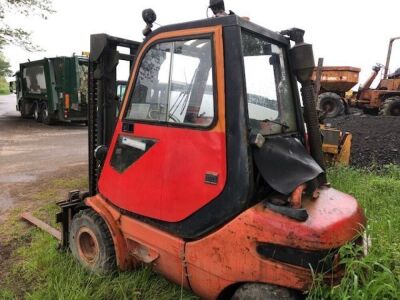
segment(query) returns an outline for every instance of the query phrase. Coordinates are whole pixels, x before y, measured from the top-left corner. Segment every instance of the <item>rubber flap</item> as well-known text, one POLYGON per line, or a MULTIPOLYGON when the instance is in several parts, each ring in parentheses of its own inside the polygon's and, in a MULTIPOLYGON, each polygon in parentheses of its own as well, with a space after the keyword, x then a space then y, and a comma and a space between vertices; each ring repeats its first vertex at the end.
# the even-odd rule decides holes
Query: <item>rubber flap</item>
POLYGON ((291 137, 287 138, 281 137, 268 138, 261 148, 254 147, 254 156, 256 165, 264 180, 275 190, 283 194, 288 195, 298 186, 315 178, 324 171, 322 169, 306 150, 303 144, 296 138, 291 137))

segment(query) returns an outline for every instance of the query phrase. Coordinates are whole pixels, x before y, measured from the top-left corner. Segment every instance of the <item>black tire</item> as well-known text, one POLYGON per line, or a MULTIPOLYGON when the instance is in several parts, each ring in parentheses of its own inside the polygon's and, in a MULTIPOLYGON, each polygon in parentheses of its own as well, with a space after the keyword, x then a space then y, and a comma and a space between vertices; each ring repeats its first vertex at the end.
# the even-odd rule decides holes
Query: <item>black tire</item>
POLYGON ((234 300, 290 300, 299 299, 295 292, 289 289, 282 287, 267 284, 257 283, 247 283, 249 284, 244 284, 237 289, 231 299, 234 300))
POLYGON ((35 101, 32 106, 33 116, 35 121, 40 122, 41 122, 41 114, 39 104, 37 101, 35 101))
POLYGON ((334 93, 330 92, 319 94, 317 106, 320 111, 327 112, 326 117, 331 118, 333 118, 343 114, 345 109, 343 102, 343 101, 340 96, 334 93))
POLYGON ((22 118, 26 119, 27 118, 31 118, 32 116, 32 114, 30 110, 29 104, 24 102, 25 101, 20 101, 19 104, 19 110, 22 118))
POLYGON ((41 111, 40 109, 41 114, 41 118, 43 123, 47 125, 53 125, 54 123, 53 119, 50 117, 48 109, 47 103, 43 102, 41 106, 41 111))
POLYGON ((112 238, 108 228, 104 220, 95 212, 91 209, 86 209, 80 211, 74 216, 70 227, 69 238, 70 249, 74 257, 89 271, 97 273, 102 273, 115 271, 117 267, 115 251, 112 238))
POLYGON ((379 113, 380 115, 389 116, 400 116, 400 96, 392 96, 394 97, 387 98, 383 103, 380 109, 379 113))

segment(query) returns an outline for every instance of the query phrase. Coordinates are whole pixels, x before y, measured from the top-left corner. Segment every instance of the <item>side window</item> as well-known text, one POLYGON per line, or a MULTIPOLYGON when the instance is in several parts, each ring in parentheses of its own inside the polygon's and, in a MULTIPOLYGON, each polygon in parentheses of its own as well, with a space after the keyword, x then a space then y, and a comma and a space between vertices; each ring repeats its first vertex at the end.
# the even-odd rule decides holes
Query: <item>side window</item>
POLYGON ((246 31, 242 31, 242 47, 244 62, 246 82, 249 122, 250 128, 255 129, 263 135, 278 134, 284 131, 288 132, 296 130, 296 116, 293 96, 289 73, 285 62, 284 49, 282 46, 276 45, 270 42, 266 38, 246 31))
POLYGON ((131 103, 126 116, 127 119, 138 120, 167 121, 167 108, 169 81, 169 73, 171 61, 171 51, 173 44, 171 43, 161 43, 152 47, 147 53, 142 61, 137 78, 136 84, 131 99, 131 103))
POLYGON ((183 41, 168 42, 157 44, 149 50, 142 61, 134 90, 132 94, 126 118, 134 120, 147 120, 207 127, 214 121, 214 99, 211 39, 202 38, 183 41))

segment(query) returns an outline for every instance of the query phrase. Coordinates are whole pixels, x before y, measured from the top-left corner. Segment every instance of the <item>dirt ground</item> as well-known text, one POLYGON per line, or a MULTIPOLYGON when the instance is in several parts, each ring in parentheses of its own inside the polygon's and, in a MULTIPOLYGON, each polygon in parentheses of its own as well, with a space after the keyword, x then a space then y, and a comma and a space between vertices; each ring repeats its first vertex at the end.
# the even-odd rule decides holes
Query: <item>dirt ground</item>
POLYGON ((77 172, 86 172, 87 156, 87 127, 79 124, 49 126, 38 123, 31 119, 22 119, 15 109, 15 95, 0 96, 0 223, 4 220, 6 213, 24 201, 28 200, 31 190, 39 187, 50 178, 54 178, 55 174, 73 169, 77 172))
POLYGON ((351 165, 359 167, 369 167, 373 165, 380 166, 390 164, 400 164, 400 117, 383 116, 379 116, 363 114, 361 110, 352 109, 350 115, 343 115, 336 118, 326 119, 325 122, 330 124, 334 127, 351 132, 353 136, 351 155, 351 165))
MULTIPOLYGON (((15 109, 15 95, 0 96, 0 226, 15 210, 22 211, 30 211, 43 204, 38 202, 33 196, 48 188, 52 181, 57 178, 69 180, 87 173, 87 127, 79 124, 69 125, 62 124, 53 126, 48 126, 38 123, 31 119, 22 119, 15 109)), ((13 263, 11 256, 20 243, 28 243, 24 240, 25 234, 18 238, 14 238, 6 232, 0 232, 0 281, 5 278, 13 263)), ((54 202, 64 200, 67 195, 66 189, 54 187, 54 202)))

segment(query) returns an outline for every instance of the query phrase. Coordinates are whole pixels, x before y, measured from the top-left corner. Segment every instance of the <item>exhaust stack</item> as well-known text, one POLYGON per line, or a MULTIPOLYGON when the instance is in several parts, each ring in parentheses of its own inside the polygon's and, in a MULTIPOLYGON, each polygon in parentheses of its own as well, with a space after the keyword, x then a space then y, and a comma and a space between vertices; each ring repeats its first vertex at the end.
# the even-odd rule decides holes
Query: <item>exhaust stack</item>
MULTIPOLYGON (((302 86, 301 91, 304 108, 304 115, 307 126, 310 149, 311 155, 324 171, 325 167, 322 150, 322 141, 319 126, 318 118, 314 96, 314 86, 311 78, 315 65, 313 50, 311 44, 304 43, 304 30, 296 28, 282 31, 281 34, 287 36, 291 40, 295 42, 295 44, 290 50, 289 55, 293 70, 298 80, 302 86)), ((319 183, 324 185, 327 181, 325 173, 324 173, 319 176, 319 183)))

